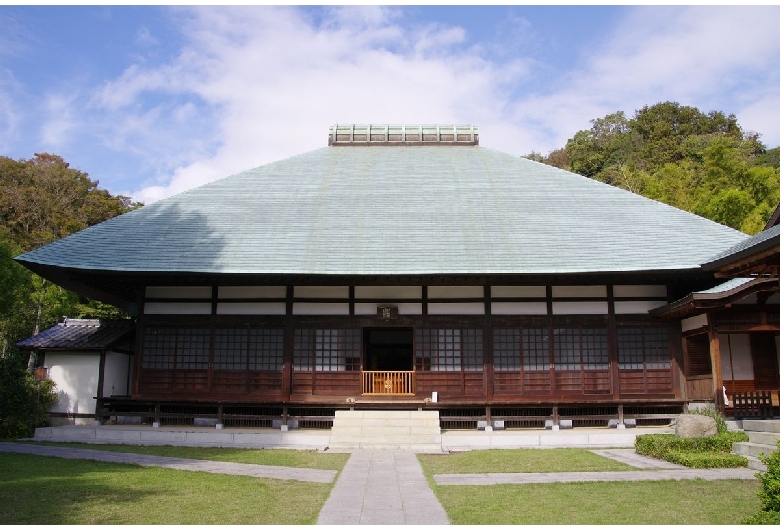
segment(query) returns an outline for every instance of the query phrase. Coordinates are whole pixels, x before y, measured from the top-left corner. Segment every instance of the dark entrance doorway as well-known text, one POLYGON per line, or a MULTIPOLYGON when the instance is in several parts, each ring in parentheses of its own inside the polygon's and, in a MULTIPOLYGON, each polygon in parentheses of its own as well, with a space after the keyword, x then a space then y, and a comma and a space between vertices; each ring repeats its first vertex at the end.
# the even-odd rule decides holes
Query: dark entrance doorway
POLYGON ((413 339, 413 328, 375 328, 364 330, 364 364, 363 369, 367 371, 414 371, 413 339))

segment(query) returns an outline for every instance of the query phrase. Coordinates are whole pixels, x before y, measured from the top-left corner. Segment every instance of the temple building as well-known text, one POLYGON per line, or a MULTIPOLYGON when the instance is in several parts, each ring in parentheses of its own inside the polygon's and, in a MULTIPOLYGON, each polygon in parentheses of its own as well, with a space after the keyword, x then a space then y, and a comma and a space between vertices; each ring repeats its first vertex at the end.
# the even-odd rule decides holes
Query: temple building
MULTIPOLYGON (((437 412, 442 427, 543 427, 567 419, 578 425, 666 422, 694 402, 724 403, 722 386, 728 391, 778 388, 777 337, 780 321, 777 291, 778 229, 770 229, 773 253, 770 260, 761 241, 701 217, 558 168, 480 146, 477 127, 457 125, 333 125, 322 148, 227 177, 143 207, 17 257, 19 263, 59 285, 125 309, 133 319, 132 344, 121 349, 128 362, 96 366, 94 417, 134 416, 162 424, 208 417, 225 426, 329 426, 338 410, 420 410, 437 412), (108 389, 107 379, 129 383, 108 389), (761 248, 756 261, 744 255, 761 248)), ((45 367, 53 344, 31 339, 19 344, 38 351, 45 367)))

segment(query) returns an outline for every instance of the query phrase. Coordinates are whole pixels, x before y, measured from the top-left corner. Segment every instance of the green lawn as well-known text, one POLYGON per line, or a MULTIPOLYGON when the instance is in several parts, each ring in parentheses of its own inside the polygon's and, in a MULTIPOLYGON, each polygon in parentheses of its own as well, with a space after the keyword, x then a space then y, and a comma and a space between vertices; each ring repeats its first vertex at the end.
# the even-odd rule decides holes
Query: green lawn
POLYGON ((326 453, 308 450, 282 449, 246 449, 206 447, 150 446, 107 444, 60 443, 37 443, 37 445, 48 445, 129 453, 160 456, 255 464, 318 469, 341 470, 349 458, 349 454, 343 453, 326 453))
POLYGON ((97 524, 312 524, 332 489, 333 484, 318 484, 153 468, 80 460, 71 460, 22 454, 0 453, 0 524, 63 524, 74 525, 97 524))
POLYGON ((635 468, 596 455, 585 449, 520 449, 474 451, 448 455, 418 455, 425 474, 453 524, 611 524, 628 525, 651 524, 737 524, 758 510, 761 505, 756 494, 759 489, 759 481, 739 480, 704 481, 700 480, 676 481, 586 483, 477 486, 438 486, 432 479, 433 474, 450 473, 550 472, 627 470, 635 468))
MULTIPOLYGON (((0 453, 0 524, 313 524, 334 485, 221 475, 7 453, 0 453)), ((437 473, 599 471, 633 469, 583 449, 522 449, 476 451, 447 455, 418 455, 426 476, 453 524, 737 524, 760 509, 758 480, 624 482, 479 486, 437 486, 431 476, 437 473)), ((55 444, 127 452, 250 463, 340 470, 350 455, 309 451, 200 448, 160 446, 115 446, 72 444, 55 444)))
POLYGON ((445 455, 417 455, 425 470, 431 474, 468 473, 501 473, 544 472, 593 471, 619 471, 636 470, 631 466, 597 455, 586 449, 565 448, 567 449, 507 449, 470 451, 445 455))
POLYGON ((585 483, 478 486, 432 486, 453 524, 534 524, 576 524, 645 525, 654 524, 683 525, 706 524, 736 524, 760 510, 760 503, 756 493, 760 487, 757 481, 724 480, 711 481, 690 480, 680 481, 585 483))

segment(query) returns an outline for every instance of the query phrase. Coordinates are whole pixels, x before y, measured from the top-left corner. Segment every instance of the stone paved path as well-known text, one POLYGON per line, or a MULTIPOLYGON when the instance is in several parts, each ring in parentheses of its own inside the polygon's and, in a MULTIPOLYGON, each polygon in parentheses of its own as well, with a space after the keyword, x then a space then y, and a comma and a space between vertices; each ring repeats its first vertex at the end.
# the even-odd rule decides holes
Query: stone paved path
POLYGON ((430 488, 414 453, 401 451, 373 451, 365 450, 353 452, 320 514, 317 524, 352 524, 369 525, 390 524, 443 525, 449 523, 446 513, 430 488))
POLYGON ((0 452, 12 452, 76 459, 85 459, 113 463, 134 464, 146 467, 158 467, 188 471, 196 471, 221 474, 254 476, 252 477, 322 483, 332 483, 338 471, 236 463, 167 457, 126 453, 121 453, 89 449, 10 443, 0 443, 0 452))

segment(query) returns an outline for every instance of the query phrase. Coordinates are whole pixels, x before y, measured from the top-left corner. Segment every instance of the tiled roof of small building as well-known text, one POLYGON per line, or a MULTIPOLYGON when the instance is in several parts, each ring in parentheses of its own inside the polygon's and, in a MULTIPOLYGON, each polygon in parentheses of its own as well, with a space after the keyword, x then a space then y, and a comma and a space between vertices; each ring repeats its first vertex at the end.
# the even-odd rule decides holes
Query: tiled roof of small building
MULTIPOLYGON (((402 145, 388 135, 386 142, 376 135, 376 142, 343 142, 233 175, 138 209, 18 257, 19 262, 72 269, 141 272, 192 272, 196 273, 362 275, 467 274, 556 274, 698 269, 702 262, 747 238, 745 234, 681 210, 566 171, 470 143, 476 129, 453 128, 452 136, 463 141, 407 141, 402 145)), ((399 134, 389 128, 381 134, 399 134)))
POLYGON ((776 225, 761 232, 734 245, 708 260, 702 265, 708 269, 715 269, 752 255, 775 246, 780 245, 780 225, 776 225))
POLYGON ((132 321, 128 320, 67 319, 65 321, 17 343, 18 347, 26 349, 59 349, 82 350, 102 350, 110 347, 122 339, 132 330, 134 325, 132 321))

